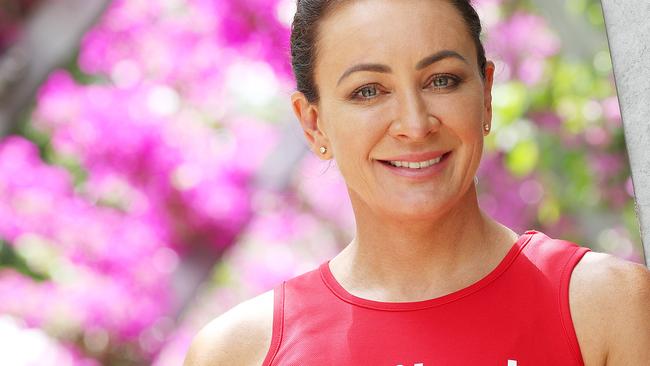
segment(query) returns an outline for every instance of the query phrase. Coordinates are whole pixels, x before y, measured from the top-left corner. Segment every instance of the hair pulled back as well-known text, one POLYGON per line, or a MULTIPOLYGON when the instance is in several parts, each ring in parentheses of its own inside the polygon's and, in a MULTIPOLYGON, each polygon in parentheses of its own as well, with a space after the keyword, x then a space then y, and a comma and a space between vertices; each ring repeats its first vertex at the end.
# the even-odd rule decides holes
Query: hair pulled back
MULTIPOLYGON (((318 36, 318 29, 319 23, 339 6, 346 2, 346 0, 297 0, 297 9, 292 23, 290 40, 291 48, 292 67, 297 84, 297 90, 303 93, 310 103, 315 103, 320 99, 314 77, 314 70, 317 53, 316 44, 318 36)), ((445 0, 452 4, 460 13, 468 28, 469 34, 474 41, 477 53, 477 61, 482 77, 485 78, 485 72, 486 60, 484 47, 480 39, 482 28, 479 17, 470 0, 445 0)))

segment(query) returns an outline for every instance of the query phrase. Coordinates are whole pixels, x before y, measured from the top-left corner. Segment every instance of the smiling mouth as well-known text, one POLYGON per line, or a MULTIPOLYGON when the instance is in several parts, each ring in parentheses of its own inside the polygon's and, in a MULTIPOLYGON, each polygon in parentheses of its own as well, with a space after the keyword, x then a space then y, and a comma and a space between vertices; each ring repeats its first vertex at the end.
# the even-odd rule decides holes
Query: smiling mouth
POLYGON ((438 164, 443 161, 447 159, 451 152, 451 151, 433 159, 415 162, 409 161, 399 161, 377 160, 386 166, 401 168, 417 170, 418 169, 423 169, 438 164))

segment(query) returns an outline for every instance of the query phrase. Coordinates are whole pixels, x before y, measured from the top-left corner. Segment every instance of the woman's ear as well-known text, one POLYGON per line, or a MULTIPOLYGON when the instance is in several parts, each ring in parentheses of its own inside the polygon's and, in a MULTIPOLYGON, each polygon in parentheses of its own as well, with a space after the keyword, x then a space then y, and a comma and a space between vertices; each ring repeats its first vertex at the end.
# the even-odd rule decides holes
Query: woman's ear
POLYGON ((495 66, 492 61, 487 61, 485 68, 484 91, 484 116, 483 123, 488 124, 491 129, 492 115, 492 91, 494 76, 495 66))
POLYGON ((312 103, 310 103, 302 92, 296 91, 291 96, 291 102, 294 113, 300 123, 310 148, 316 155, 325 158, 331 157, 331 154, 327 152, 332 150, 329 141, 320 124, 318 106, 312 103), (321 147, 325 146, 325 153, 321 153, 321 147))

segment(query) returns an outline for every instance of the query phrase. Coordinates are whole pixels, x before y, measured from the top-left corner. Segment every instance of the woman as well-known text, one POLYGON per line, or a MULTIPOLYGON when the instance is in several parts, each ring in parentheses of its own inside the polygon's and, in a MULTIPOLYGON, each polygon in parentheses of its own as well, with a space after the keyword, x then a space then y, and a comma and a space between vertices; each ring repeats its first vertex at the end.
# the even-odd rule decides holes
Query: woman
POLYGON ((481 26, 475 11, 467 0, 300 0, 292 28, 292 58, 299 90, 290 99, 311 149, 323 159, 335 159, 345 180, 356 218, 356 236, 342 252, 319 268, 284 283, 272 290, 237 306, 211 322, 195 337, 184 365, 509 365, 650 365, 650 273, 643 267, 532 231, 520 235, 485 215, 478 206, 474 179, 482 153, 484 136, 489 135, 492 117, 491 100, 494 64, 486 61, 479 37, 481 26))

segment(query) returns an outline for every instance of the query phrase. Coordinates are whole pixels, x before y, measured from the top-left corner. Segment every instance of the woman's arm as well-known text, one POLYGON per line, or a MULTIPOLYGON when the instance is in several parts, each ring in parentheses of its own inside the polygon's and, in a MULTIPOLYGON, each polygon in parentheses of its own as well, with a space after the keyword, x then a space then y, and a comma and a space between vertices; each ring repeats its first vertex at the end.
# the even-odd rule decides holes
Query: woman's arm
POLYGON ((570 303, 572 316, 583 357, 586 366, 605 366, 650 365, 650 271, 642 265, 626 261, 604 253, 588 252, 574 269, 570 286, 570 303))
POLYGON ((189 349, 184 362, 183 366, 219 366, 224 365, 261 366, 270 345, 273 317, 273 291, 271 290, 236 306, 204 326, 194 338, 189 349))
POLYGON ((608 343, 608 348, 606 366, 643 365, 650 365, 650 271, 642 265, 619 261, 613 261, 609 269, 610 278, 605 285, 604 291, 610 294, 607 305, 603 310, 611 322, 610 330, 607 335, 608 343))

